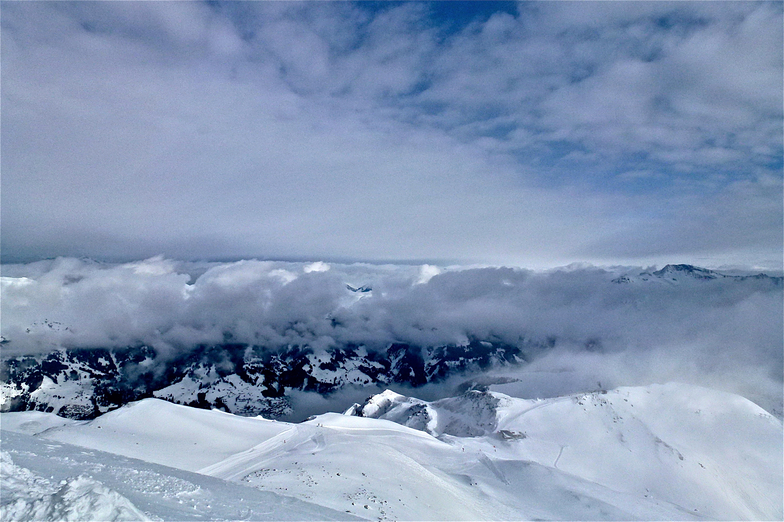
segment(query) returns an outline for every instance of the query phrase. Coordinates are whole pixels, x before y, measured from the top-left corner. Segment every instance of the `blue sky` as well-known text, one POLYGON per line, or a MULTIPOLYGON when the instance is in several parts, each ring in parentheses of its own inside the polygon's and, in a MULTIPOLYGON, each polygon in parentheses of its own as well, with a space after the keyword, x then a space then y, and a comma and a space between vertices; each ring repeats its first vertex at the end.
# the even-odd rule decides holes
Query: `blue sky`
POLYGON ((601 264, 688 262, 709 266, 739 265, 781 269, 782 258, 782 3, 745 2, 437 2, 2 2, 2 258, 5 263, 64 255, 123 261, 159 255, 187 259, 265 258, 506 264, 539 268, 583 261, 601 264))

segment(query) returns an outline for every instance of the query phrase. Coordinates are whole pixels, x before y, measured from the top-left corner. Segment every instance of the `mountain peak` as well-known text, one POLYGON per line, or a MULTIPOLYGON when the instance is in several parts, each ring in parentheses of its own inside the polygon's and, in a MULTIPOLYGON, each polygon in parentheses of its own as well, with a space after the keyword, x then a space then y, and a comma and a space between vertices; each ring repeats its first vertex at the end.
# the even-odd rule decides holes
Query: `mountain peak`
POLYGON ((711 270, 687 264, 669 264, 660 270, 653 272, 653 275, 659 277, 672 276, 680 274, 686 275, 696 279, 715 279, 723 276, 711 270))

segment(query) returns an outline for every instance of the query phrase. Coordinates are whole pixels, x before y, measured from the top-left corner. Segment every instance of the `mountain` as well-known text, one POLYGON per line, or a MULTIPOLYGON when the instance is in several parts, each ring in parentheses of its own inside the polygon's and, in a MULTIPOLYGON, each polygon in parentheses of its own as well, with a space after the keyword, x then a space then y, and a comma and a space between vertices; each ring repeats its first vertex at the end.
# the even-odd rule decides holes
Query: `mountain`
POLYGON ((626 387, 538 400, 524 400, 489 390, 474 390, 433 402, 385 391, 351 407, 345 414, 326 413, 297 424, 184 407, 152 398, 136 402, 88 421, 74 421, 39 412, 2 413, 5 482, 34 475, 46 487, 4 489, 3 506, 29 506, 62 488, 114 493, 115 504, 153 519, 288 519, 457 520, 782 520, 782 423, 743 397, 696 386, 671 383, 638 387, 626 387))
POLYGON ((520 348, 499 343, 472 341, 465 346, 454 345, 423 348, 400 343, 391 344, 385 351, 377 352, 354 346, 318 352, 312 349, 295 347, 277 351, 232 344, 196 348, 177 358, 161 363, 157 351, 147 346, 119 350, 97 349, 60 350, 40 357, 28 356, 5 359, 2 363, 2 411, 38 410, 76 419, 88 419, 145 397, 156 397, 175 403, 209 409, 214 408, 242 415, 262 415, 278 417, 291 412, 286 390, 298 390, 329 394, 348 386, 367 386, 403 384, 415 387, 438 381, 459 373, 518 363, 527 357, 520 348))
POLYGON ((387 420, 422 431, 448 443, 465 447, 465 451, 474 451, 480 440, 487 454, 495 458, 491 469, 499 481, 513 488, 523 488, 521 468, 535 464, 606 487, 613 491, 656 501, 660 505, 676 506, 683 511, 673 517, 684 520, 690 516, 712 519, 765 519, 780 517, 782 506, 781 422, 743 397, 700 387, 670 383, 643 387, 625 387, 541 400, 525 400, 490 391, 471 390, 460 396, 427 402, 386 391, 350 408, 345 414, 372 419, 387 420))
POLYGON ((722 280, 740 282, 752 280, 764 282, 776 287, 784 286, 784 277, 778 276, 772 276, 762 273, 751 275, 732 275, 687 264, 669 264, 659 270, 625 273, 613 279, 613 283, 648 282, 663 282, 675 284, 693 281, 701 281, 722 280))

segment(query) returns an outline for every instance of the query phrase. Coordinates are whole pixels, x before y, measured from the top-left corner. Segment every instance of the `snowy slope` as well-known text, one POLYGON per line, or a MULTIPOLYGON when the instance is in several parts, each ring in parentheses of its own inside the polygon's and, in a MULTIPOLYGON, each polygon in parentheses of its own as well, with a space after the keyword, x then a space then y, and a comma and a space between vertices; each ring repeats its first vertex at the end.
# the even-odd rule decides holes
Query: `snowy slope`
MULTIPOLYGON (((668 384, 626 388, 540 400, 517 399, 497 392, 470 391, 457 397, 428 402, 387 391, 351 408, 346 414, 327 413, 295 425, 178 406, 154 399, 143 400, 88 422, 58 421, 37 412, 0 415, 3 427, 31 434, 37 422, 45 439, 70 442, 201 473, 177 476, 195 485, 200 480, 223 480, 322 506, 336 513, 376 520, 513 520, 517 519, 698 520, 780 520, 782 516, 782 423, 743 397, 694 386, 668 384)), ((142 512, 159 516, 132 492, 103 477, 92 477, 131 501, 142 512)), ((15 465, 46 470, 48 464, 23 451, 11 452, 15 465)), ((163 495, 180 487, 176 481, 160 487, 163 495)), ((7 448, 7 432, 3 432, 3 450, 7 448)), ((216 518, 214 508, 205 518, 216 518)), ((58 441, 51 446, 70 447, 58 441)))
POLYGON ((58 521, 121 520, 347 520, 350 516, 315 505, 202 475, 62 443, 56 443, 24 434, 2 431, 3 448, 0 463, 0 520, 58 521))
MULTIPOLYGON (((91 421, 72 421, 63 426, 53 428, 45 432, 46 438, 136 458, 185 470, 194 471, 252 447, 291 428, 288 424, 271 421, 258 417, 244 417, 230 414, 217 410, 203 410, 174 404, 158 399, 146 399, 105 414, 91 421)), ((26 412, 2 414, 4 430, 6 415, 13 419, 26 416, 26 412)))
POLYGON ((33 411, 27 412, 13 412, 3 413, 0 417, 0 429, 33 435, 38 434, 50 429, 64 426, 81 425, 83 422, 68 419, 49 413, 33 411))
POLYGON ((672 383, 589 393, 538 401, 515 399, 499 393, 471 391, 459 397, 427 403, 387 392, 351 409, 348 413, 393 420, 409 426, 418 426, 445 441, 475 451, 485 451, 501 461, 495 464, 500 477, 521 462, 534 462, 619 492, 647 499, 658 499, 681 507, 687 512, 713 519, 779 519, 782 513, 782 423, 751 402, 739 396, 698 387, 672 383))
POLYGON ((690 519, 694 517, 679 508, 657 500, 650 500, 619 493, 533 462, 500 460, 494 452, 499 442, 491 439, 481 440, 441 441, 422 432, 383 420, 326 414, 297 427, 296 437, 270 441, 224 462, 204 469, 203 473, 250 484, 264 490, 288 494, 342 511, 373 519, 390 520, 502 520, 525 519, 690 519))
POLYGON ((562 399, 546 401, 530 409, 513 403, 499 410, 499 428, 524 434, 528 437, 518 443, 532 459, 616 490, 666 500, 712 518, 761 519, 782 518, 782 452, 781 423, 759 407, 739 396, 692 386, 669 384, 576 395, 562 399))
POLYGON ((76 521, 83 520, 151 520, 148 516, 141 512, 126 498, 91 478, 81 475, 69 481, 64 479, 55 487, 51 481, 13 463, 10 454, 4 451, 0 453, 0 482, 3 492, 3 500, 0 504, 0 516, 3 520, 26 521, 51 520, 76 521))

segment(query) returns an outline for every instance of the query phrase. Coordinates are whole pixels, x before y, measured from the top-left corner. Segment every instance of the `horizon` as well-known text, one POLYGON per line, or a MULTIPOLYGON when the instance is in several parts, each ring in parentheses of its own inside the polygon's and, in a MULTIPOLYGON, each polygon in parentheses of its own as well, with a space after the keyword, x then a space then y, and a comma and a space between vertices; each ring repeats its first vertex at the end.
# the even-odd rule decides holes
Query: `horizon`
POLYGON ((210 265, 228 265, 246 262, 257 262, 280 263, 296 265, 315 265, 319 264, 340 266, 413 267, 431 266, 445 270, 464 270, 490 268, 506 268, 536 272, 594 268, 607 271, 640 269, 649 272, 661 270, 669 266, 688 266, 728 274, 726 275, 761 273, 777 277, 784 275, 784 269, 769 266, 734 264, 702 264, 680 260, 639 263, 612 262, 598 263, 583 261, 574 261, 563 264, 536 264, 527 266, 509 263, 459 262, 452 260, 426 259, 387 259, 369 260, 342 258, 314 258, 302 257, 280 258, 258 256, 249 257, 200 259, 180 259, 159 254, 145 258, 103 258, 84 256, 57 256, 19 260, 4 261, 0 254, 0 276, 2 276, 2 267, 23 266, 69 259, 111 267, 163 261, 183 265, 203 266, 210 265))

